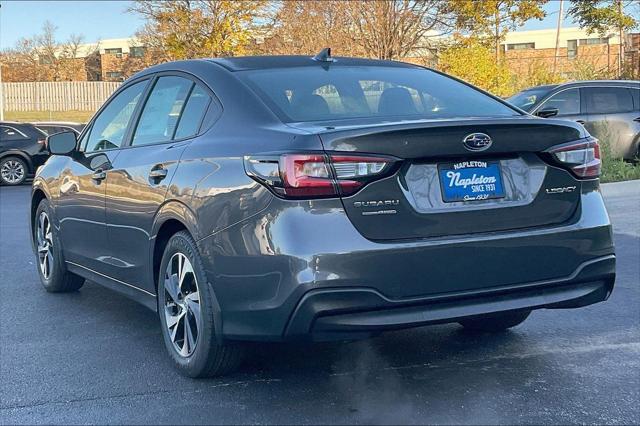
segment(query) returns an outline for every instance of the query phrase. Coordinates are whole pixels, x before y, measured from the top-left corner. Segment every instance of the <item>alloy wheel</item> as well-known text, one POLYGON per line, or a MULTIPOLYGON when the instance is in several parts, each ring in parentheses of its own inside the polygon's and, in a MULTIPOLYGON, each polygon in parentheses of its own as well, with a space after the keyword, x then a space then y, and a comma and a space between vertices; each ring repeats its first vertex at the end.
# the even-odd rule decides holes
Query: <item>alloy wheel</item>
POLYGON ((53 242, 51 224, 48 215, 44 211, 39 214, 36 235, 38 256, 40 270, 46 281, 50 278, 54 260, 53 255, 53 242))
POLYGON ((196 348, 201 321, 200 301, 197 280, 191 262, 183 253, 176 253, 171 258, 166 267, 164 283, 164 290, 165 294, 164 305, 165 324, 171 341, 176 351, 183 357, 189 357, 196 348))
POLYGON ((9 184, 15 184, 21 182, 24 178, 25 174, 25 170, 24 166, 22 162, 16 160, 10 159, 2 164, 2 166, 0 170, 0 174, 5 182, 9 184))

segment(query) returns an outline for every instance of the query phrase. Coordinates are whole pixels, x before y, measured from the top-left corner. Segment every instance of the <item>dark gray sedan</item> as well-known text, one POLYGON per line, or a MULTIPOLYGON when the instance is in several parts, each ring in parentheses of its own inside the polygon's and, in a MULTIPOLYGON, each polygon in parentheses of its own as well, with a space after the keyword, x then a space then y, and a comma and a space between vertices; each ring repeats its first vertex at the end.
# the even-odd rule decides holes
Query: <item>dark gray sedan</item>
POLYGON ((608 141, 611 156, 632 160, 640 159, 640 81, 621 80, 617 81, 599 81, 584 81, 555 85, 540 86, 527 89, 511 97, 508 101, 532 114, 542 117, 555 117, 575 121, 584 125, 589 132, 602 141, 608 141))
POLYGON ((181 372, 193 377, 227 373, 241 362, 245 341, 358 339, 385 331, 453 321, 473 330, 499 331, 521 324, 533 309, 575 308, 606 300, 612 292, 616 271, 610 224, 599 189, 600 157, 598 141, 577 123, 531 117, 503 101, 446 75, 411 64, 350 58, 332 58, 326 50, 317 56, 245 57, 165 63, 140 72, 124 83, 94 116, 78 139, 73 131, 48 137, 52 156, 34 179, 31 208, 32 238, 40 277, 46 291, 77 291, 87 279, 121 292, 158 312, 166 349, 181 372))

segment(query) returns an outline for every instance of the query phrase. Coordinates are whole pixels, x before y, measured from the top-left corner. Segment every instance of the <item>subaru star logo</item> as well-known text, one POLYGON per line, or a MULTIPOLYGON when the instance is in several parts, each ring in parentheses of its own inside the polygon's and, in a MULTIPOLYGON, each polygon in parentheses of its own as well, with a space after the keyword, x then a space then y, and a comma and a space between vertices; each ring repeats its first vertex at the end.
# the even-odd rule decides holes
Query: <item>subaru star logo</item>
POLYGON ((463 139, 463 143, 465 147, 469 150, 474 151, 482 151, 487 149, 491 146, 492 142, 491 137, 486 134, 482 133, 473 133, 468 135, 463 139))

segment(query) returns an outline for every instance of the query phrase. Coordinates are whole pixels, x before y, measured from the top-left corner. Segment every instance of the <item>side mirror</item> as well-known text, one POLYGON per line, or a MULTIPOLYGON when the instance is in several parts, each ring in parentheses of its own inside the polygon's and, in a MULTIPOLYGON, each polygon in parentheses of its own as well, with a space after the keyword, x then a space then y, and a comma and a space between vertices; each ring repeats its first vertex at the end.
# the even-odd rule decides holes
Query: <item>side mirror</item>
POLYGON ((47 146, 50 153, 54 155, 69 155, 75 151, 77 146, 77 136, 75 132, 71 131, 66 131, 52 135, 47 138, 47 146))
POLYGON ((542 118, 548 118, 552 117, 557 116, 559 112, 558 108, 548 107, 550 108, 545 108, 541 110, 536 112, 536 115, 542 118))

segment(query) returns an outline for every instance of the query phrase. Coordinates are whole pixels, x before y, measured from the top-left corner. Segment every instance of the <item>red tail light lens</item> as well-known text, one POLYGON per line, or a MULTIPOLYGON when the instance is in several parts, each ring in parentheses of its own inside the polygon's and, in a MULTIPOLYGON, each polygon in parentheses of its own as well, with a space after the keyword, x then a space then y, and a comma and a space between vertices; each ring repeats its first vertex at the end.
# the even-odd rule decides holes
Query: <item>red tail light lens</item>
POLYGON ((601 167, 601 158, 599 144, 596 138, 590 137, 580 141, 567 144, 552 148, 549 151, 553 156, 555 160, 568 168, 579 178, 595 178, 600 175, 601 167))
POLYGON ((285 154, 279 157, 245 157, 245 169, 248 175, 271 188, 276 194, 285 198, 322 198, 352 195, 368 183, 387 174, 395 160, 386 157, 368 156, 355 156, 312 154, 285 154))

